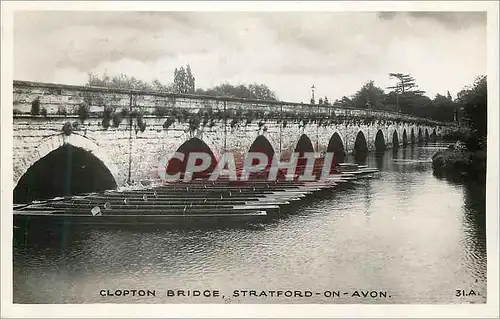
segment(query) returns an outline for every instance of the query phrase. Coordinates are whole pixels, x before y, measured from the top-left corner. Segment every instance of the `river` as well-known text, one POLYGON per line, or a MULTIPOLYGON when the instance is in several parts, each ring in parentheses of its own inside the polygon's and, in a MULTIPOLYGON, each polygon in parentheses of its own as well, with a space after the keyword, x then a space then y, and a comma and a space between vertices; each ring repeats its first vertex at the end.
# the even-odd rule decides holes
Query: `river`
POLYGON ((484 186, 453 182, 435 177, 432 172, 431 157, 443 144, 430 145, 401 149, 396 154, 389 150, 382 157, 368 156, 367 165, 381 169, 373 178, 356 181, 352 186, 334 190, 328 195, 303 204, 294 213, 269 223, 254 226, 219 229, 166 230, 138 230, 85 228, 62 236, 58 232, 26 236, 14 236, 13 296, 16 303, 282 303, 486 303, 486 243, 484 186), (168 290, 218 290, 223 297, 168 297, 168 290), (155 297, 124 296, 102 296, 100 290, 113 292, 129 289, 154 290, 155 297), (270 291, 311 291, 312 297, 269 296, 270 291), (242 290, 257 290, 256 294, 266 293, 268 297, 242 297, 242 290))

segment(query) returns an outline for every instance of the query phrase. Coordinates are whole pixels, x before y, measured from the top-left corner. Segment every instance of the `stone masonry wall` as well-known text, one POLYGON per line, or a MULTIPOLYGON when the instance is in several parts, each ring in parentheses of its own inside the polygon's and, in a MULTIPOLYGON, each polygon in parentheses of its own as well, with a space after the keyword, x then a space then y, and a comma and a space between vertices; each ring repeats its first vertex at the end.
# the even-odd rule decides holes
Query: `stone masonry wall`
POLYGON ((129 179, 134 181, 157 178, 157 167, 167 159, 186 141, 196 136, 208 145, 218 158, 227 150, 242 155, 246 153, 255 139, 260 135, 264 135, 278 154, 293 151, 301 135, 306 134, 310 139, 316 152, 324 152, 333 134, 338 132, 347 151, 352 151, 357 133, 361 130, 365 136, 369 149, 374 149, 376 131, 382 130, 387 145, 392 147, 392 134, 396 131, 400 144, 405 129, 409 140, 411 127, 417 135, 418 129, 427 129, 430 135, 435 129, 438 136, 453 127, 446 123, 440 123, 394 113, 354 109, 345 109, 293 103, 276 103, 225 98, 200 97, 93 88, 15 81, 14 86, 14 178, 15 184, 32 164, 65 143, 86 149, 100 159, 112 173, 119 186, 129 179), (125 115, 118 125, 103 126, 103 114, 105 107, 118 114, 124 109, 129 113, 139 113, 146 124, 143 131, 136 118, 125 115), (30 115, 33 103, 37 103, 41 111, 41 115, 30 115), (83 104, 89 111, 84 118, 78 114, 83 104), (71 135, 63 134, 64 124, 71 126, 71 135))

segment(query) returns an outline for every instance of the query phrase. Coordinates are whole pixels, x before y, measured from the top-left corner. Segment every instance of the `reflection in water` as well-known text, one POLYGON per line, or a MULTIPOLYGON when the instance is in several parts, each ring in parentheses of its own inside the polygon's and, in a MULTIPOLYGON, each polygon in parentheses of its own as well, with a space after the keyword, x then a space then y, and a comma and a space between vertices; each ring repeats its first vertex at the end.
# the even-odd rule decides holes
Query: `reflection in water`
POLYGON ((382 169, 384 163, 385 151, 384 153, 376 152, 375 154, 376 166, 378 169, 382 169))
MULTIPOLYGON (((176 303, 225 302, 275 303, 483 303, 486 299, 486 249, 484 188, 476 185, 466 185, 437 178, 432 175, 431 156, 443 146, 430 144, 425 147, 400 148, 396 155, 390 150, 382 156, 369 155, 364 161, 371 167, 379 167, 381 171, 370 179, 360 180, 303 204, 293 213, 274 222, 237 228, 168 230, 150 229, 91 228, 68 226, 64 229, 16 235, 14 243, 14 303, 102 303, 109 302, 176 303), (340 290, 371 289, 388 291, 392 298, 380 299, 343 297, 335 299, 316 296, 309 298, 234 298, 230 300, 195 298, 172 299, 165 296, 166 289, 190 289, 218 289, 229 296, 234 289, 283 289, 340 290), (159 292, 155 298, 127 297, 110 299, 99 295, 99 289, 124 289, 155 289, 159 292), (455 289, 473 289, 482 295, 468 298, 454 297, 455 289)), ((346 161, 353 161, 352 155, 346 161)))
POLYGON ((468 267, 473 273, 477 280, 480 280, 486 276, 486 263, 478 265, 480 267, 472 267, 479 256, 486 256, 486 214, 485 199, 486 190, 484 185, 467 184, 464 189, 464 203, 463 207, 464 211, 464 220, 463 224, 464 228, 463 244, 468 248, 464 252, 466 258, 466 262, 471 265, 468 267))
POLYGON ((352 161, 353 162, 357 164, 364 165, 366 164, 367 158, 367 154, 359 154, 359 153, 355 155, 352 161))
POLYGON ((399 148, 398 146, 394 148, 392 148, 392 152, 393 158, 397 158, 398 156, 398 152, 399 148))

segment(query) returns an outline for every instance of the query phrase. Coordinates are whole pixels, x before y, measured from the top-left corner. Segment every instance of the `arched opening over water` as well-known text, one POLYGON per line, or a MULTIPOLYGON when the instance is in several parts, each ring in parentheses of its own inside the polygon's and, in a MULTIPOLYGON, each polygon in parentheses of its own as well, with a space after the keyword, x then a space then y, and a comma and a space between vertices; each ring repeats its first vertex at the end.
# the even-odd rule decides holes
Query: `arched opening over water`
POLYGON ((392 138, 392 142, 393 150, 396 150, 396 152, 399 148, 399 140, 398 136, 397 131, 394 131, 393 134, 392 138))
MULTIPOLYGON (((275 152, 272 146, 265 136, 261 135, 259 135, 254 141, 250 147, 248 152, 263 153, 268 156, 268 163, 270 164, 272 161, 275 152)), ((254 163, 254 165, 256 164, 258 163, 254 163)))
POLYGON ((31 166, 20 179, 15 188, 13 194, 13 199, 14 203, 26 203, 35 200, 39 200, 52 198, 60 196, 67 196, 86 193, 102 191, 116 188, 116 182, 110 171, 103 162, 91 153, 81 148, 66 144, 49 153, 31 166))
POLYGON ((294 152, 299 154, 297 165, 296 173, 300 175, 303 170, 304 170, 307 163, 307 159, 304 157, 305 153, 314 153, 314 148, 310 139, 306 134, 302 134, 299 139, 295 148, 294 152))
POLYGON ((433 132, 431 134, 431 140, 432 142, 436 142, 437 140, 437 134, 435 129, 433 129, 433 132))
POLYGON ((382 131, 380 130, 378 130, 376 135, 375 142, 375 149, 377 153, 383 152, 386 150, 386 146, 384 136, 382 131))
POLYGON ((425 143, 427 143, 431 140, 430 139, 429 133, 427 127, 425 130, 425 143))
MULTIPOLYGON (((265 136, 259 135, 254 141, 247 152, 252 153, 261 153, 266 155, 268 160, 267 164, 269 168, 272 163, 275 153, 274 149, 271 144, 265 136)), ((252 173, 249 176, 250 179, 257 178, 257 179, 262 178, 267 178, 267 170, 265 170, 260 172, 252 173)), ((251 165, 259 165, 259 160, 254 158, 251 165)))
POLYGON ((421 128, 419 128, 418 133, 418 139, 417 137, 418 143, 422 143, 423 141, 422 131, 421 128))
POLYGON ((312 143, 310 139, 306 134, 302 134, 299 139, 295 148, 294 152, 301 154, 298 156, 302 157, 306 152, 314 152, 314 148, 312 143))
POLYGON ((403 134, 403 147, 406 147, 408 145, 408 141, 406 129, 404 129, 403 134))
POLYGON ((330 139, 329 142, 327 149, 327 152, 331 152, 334 153, 335 158, 336 162, 340 163, 344 162, 345 158, 345 152, 344 145, 341 138, 337 132, 335 132, 330 139))
POLYGON ((410 139, 412 145, 415 144, 415 135, 413 127, 411 130, 410 139))
MULTIPOLYGON (((185 158, 182 161, 176 158, 170 159, 167 165, 167 174, 174 175, 180 172, 181 174, 181 179, 186 170, 186 166, 188 162, 189 155, 194 152, 204 153, 210 155, 211 161, 207 169, 206 169, 201 172, 196 172, 193 174, 193 178, 204 178, 208 177, 210 173, 212 173, 215 168, 217 164, 217 160, 214 154, 208 145, 200 139, 195 137, 185 142, 178 148, 176 152, 183 153, 185 158)), ((196 166, 200 165, 202 161, 201 159, 197 159, 195 163, 196 166)))
POLYGON ((354 146, 354 157, 356 162, 363 162, 366 158, 367 157, 368 149, 366 140, 365 136, 361 130, 357 134, 354 146))

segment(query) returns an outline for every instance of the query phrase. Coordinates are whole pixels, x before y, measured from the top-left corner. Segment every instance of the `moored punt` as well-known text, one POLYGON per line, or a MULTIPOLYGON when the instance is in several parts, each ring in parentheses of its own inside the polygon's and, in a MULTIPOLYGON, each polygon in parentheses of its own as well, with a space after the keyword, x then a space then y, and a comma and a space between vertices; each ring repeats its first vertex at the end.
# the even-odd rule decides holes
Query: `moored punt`
POLYGON ((54 224, 69 223, 73 224, 130 225, 176 225, 211 224, 241 222, 249 223, 275 218, 290 210, 296 203, 320 193, 332 190, 338 186, 348 184, 362 176, 371 174, 379 170, 364 167, 343 165, 346 169, 340 169, 328 178, 311 181, 302 181, 299 175, 288 176, 290 180, 281 179, 269 181, 262 177, 256 178, 246 181, 234 181, 223 179, 212 181, 205 179, 198 179, 188 182, 178 181, 153 186, 109 191, 36 202, 29 204, 15 205, 14 210, 14 220, 20 226, 35 222, 37 226, 42 220, 54 224))
POLYGON ((265 220, 268 217, 266 211, 250 210, 245 211, 233 212, 230 214, 215 213, 199 215, 172 214, 168 215, 140 214, 132 214, 126 215, 122 214, 118 215, 104 215, 98 216, 79 214, 54 214, 49 211, 41 213, 28 211, 21 213, 14 213, 14 226, 20 228, 26 227, 31 228, 28 224, 43 225, 61 225, 65 224, 84 225, 146 225, 169 226, 189 226, 195 224, 209 224, 216 225, 222 222, 227 223, 245 223, 265 220))

